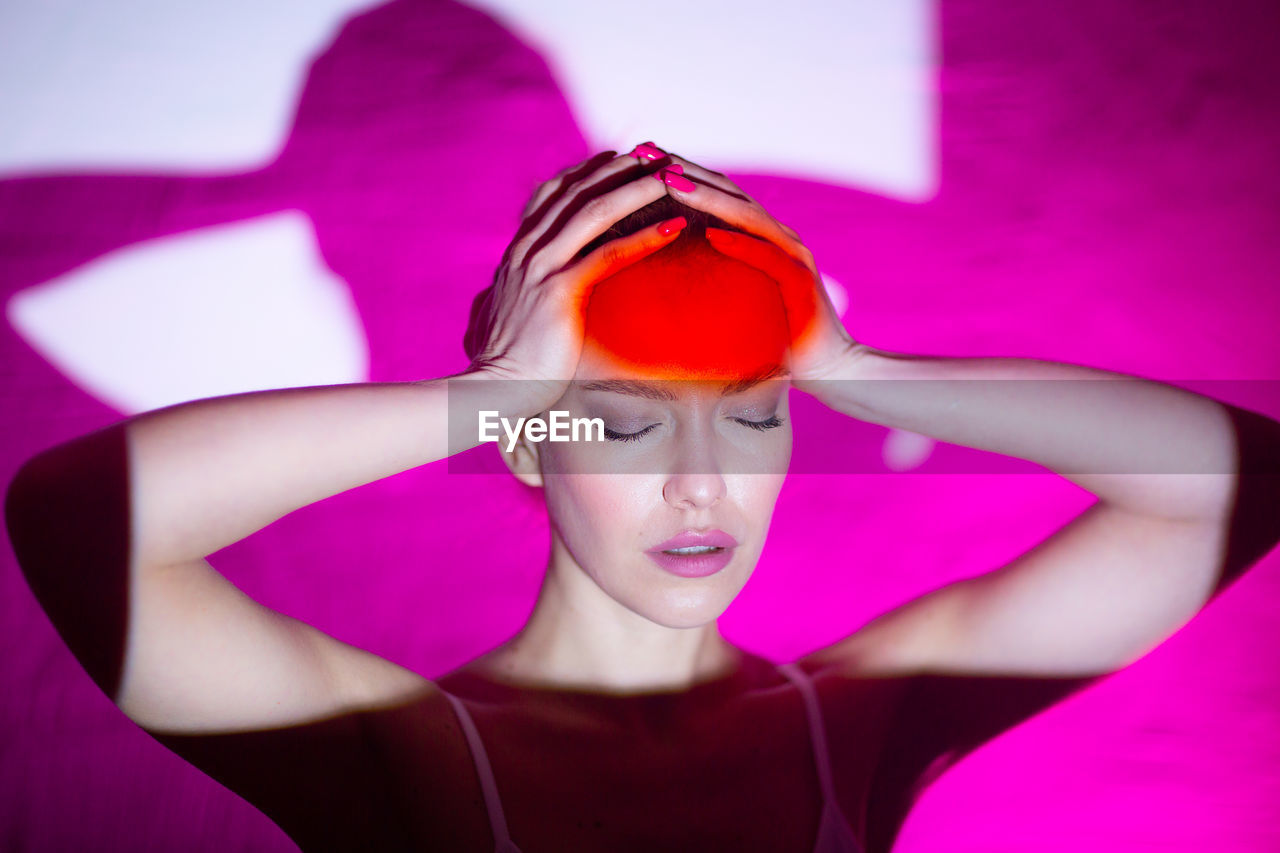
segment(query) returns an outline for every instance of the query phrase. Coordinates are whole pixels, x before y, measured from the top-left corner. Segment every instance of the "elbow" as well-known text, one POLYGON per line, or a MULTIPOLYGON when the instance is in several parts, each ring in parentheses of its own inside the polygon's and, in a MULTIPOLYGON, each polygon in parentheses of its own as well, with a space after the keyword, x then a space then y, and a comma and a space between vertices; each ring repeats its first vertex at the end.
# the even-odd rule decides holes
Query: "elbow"
POLYGON ((66 486, 59 474, 65 467, 60 462, 56 447, 38 454, 25 461, 7 485, 4 500, 4 516, 7 533, 20 566, 28 574, 39 563, 42 544, 50 538, 50 514, 60 502, 58 492, 66 486))
POLYGON ((1211 596, 1217 596, 1280 543, 1280 423, 1258 413, 1227 405, 1227 410, 1232 422, 1235 439, 1236 472, 1232 482, 1233 492, 1225 522, 1227 534, 1222 569, 1211 596))
POLYGON ((24 462, 6 488, 4 509, 6 528, 24 573, 66 570, 70 561, 81 568, 105 556, 127 554, 130 512, 128 465, 124 429, 106 428, 41 452, 24 462))
POLYGON ((129 515, 127 465, 123 430, 106 429, 40 453, 26 462, 8 484, 5 493, 5 522, 18 563, 32 593, 71 651, 93 679, 110 696, 118 685, 128 613, 129 515))

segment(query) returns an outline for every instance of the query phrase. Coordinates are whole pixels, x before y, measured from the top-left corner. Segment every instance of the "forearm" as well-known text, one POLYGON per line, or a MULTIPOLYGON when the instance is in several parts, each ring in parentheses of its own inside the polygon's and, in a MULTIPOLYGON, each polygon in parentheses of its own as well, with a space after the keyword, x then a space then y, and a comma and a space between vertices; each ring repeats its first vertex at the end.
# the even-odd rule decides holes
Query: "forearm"
MULTIPOLYGON (((139 565, 169 565, 211 554, 296 509, 341 492, 459 452, 478 443, 473 409, 489 408, 506 411, 512 402, 501 398, 506 383, 464 382, 439 379, 425 382, 368 383, 273 390, 199 400, 145 413, 108 428, 124 432, 122 443, 80 440, 48 450, 35 468, 37 478, 56 478, 64 489, 76 489, 90 448, 124 446, 127 470, 129 518, 130 562, 139 565), (470 433, 460 428, 470 422, 470 433)), ((68 519, 68 529, 77 529, 76 519, 68 519)))
POLYGON ((1158 383, 1076 365, 1016 358, 939 358, 888 353, 865 347, 852 351, 846 362, 813 392, 831 408, 865 421, 934 437, 938 440, 1030 460, 1064 476, 1108 502, 1143 514, 1182 518, 1218 518, 1230 509, 1236 466, 1236 451, 1231 421, 1224 407, 1211 399, 1158 383))

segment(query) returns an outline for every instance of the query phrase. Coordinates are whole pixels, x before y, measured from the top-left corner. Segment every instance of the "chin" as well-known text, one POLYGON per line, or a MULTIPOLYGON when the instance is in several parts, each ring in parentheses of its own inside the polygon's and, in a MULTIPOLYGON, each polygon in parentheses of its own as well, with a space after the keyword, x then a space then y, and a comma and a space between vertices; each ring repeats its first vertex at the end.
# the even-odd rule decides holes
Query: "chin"
POLYGON ((671 611, 648 611, 641 614, 654 623, 673 629, 691 629, 700 628, 713 623, 717 620, 723 611, 704 614, 693 612, 676 613, 671 611))
POLYGON ((727 595, 721 590, 710 589, 694 592, 669 592, 645 603, 645 608, 636 610, 651 621, 669 628, 685 629, 702 627, 719 619, 728 608, 736 594, 727 595))

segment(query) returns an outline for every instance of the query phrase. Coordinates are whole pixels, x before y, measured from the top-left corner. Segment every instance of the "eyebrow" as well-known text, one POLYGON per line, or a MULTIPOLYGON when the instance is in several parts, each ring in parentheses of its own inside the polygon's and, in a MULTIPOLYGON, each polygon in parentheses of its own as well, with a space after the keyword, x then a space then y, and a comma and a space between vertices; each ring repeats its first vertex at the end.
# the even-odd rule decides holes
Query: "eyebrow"
MULTIPOLYGON (((587 381, 579 386, 583 391, 604 391, 659 400, 672 401, 676 399, 675 393, 669 389, 651 382, 614 379, 587 381)), ((790 373, 780 365, 754 375, 722 384, 721 389, 721 397, 741 393, 769 379, 789 378, 790 373)))

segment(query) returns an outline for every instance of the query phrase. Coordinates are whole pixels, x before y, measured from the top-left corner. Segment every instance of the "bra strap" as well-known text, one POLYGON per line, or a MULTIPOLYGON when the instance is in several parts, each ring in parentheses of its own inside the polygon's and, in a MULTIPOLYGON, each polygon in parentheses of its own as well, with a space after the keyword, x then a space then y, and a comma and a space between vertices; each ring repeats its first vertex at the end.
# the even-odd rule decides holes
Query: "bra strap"
POLYGON ((495 842, 495 850, 502 851, 516 849, 510 837, 494 777, 484 746, 470 714, 460 700, 448 692, 441 690, 452 705, 468 742, 480 781, 495 842))
POLYGON ((793 663, 784 663, 777 667, 799 690, 804 700, 815 761, 824 798, 829 803, 836 804, 836 798, 825 732, 817 695, 811 679, 800 667, 793 663))

